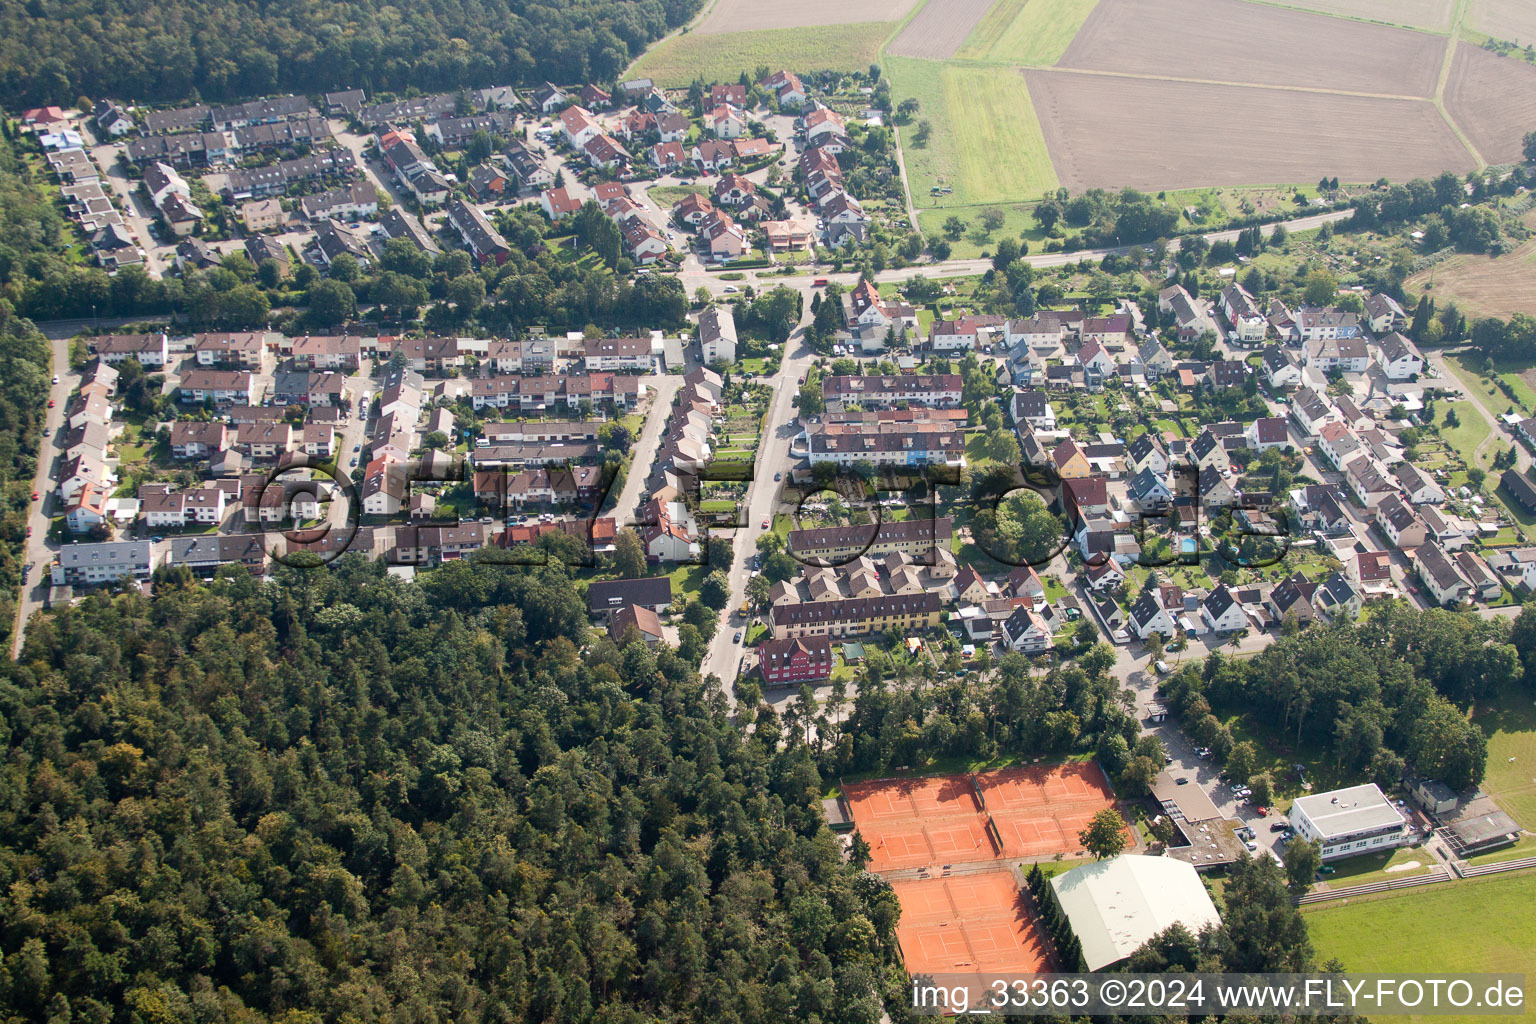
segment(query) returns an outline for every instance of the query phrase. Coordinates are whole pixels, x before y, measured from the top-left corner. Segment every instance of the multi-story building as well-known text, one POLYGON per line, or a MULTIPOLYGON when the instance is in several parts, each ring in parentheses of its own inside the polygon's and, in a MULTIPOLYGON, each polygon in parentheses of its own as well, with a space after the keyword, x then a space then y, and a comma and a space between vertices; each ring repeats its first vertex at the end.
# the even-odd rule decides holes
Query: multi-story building
POLYGON ((827 410, 839 412, 854 404, 867 409, 891 407, 902 403, 940 408, 954 408, 960 405, 963 394, 963 379, 957 374, 910 374, 874 376, 827 376, 823 382, 823 394, 827 410))
POLYGON ((897 522, 829 527, 791 531, 787 539, 787 551, 798 559, 831 562, 846 561, 861 555, 876 557, 896 552, 909 555, 921 564, 938 548, 949 549, 953 530, 953 520, 945 517, 935 519, 913 518, 897 522))
POLYGON ((70 585, 94 585, 126 579, 148 579, 151 574, 151 544, 148 540, 99 543, 72 544, 62 547, 55 559, 51 572, 51 581, 55 586, 70 585))
POLYGON ((1412 833, 1405 818, 1375 784, 1366 784, 1347 788, 1299 797, 1292 805, 1289 817, 1296 834, 1302 839, 1318 843, 1325 861, 1401 846, 1410 840, 1412 833))
POLYGON ((765 683, 771 686, 791 685, 808 682, 818 682, 829 678, 833 665, 831 646, 825 637, 769 639, 758 647, 759 667, 765 683))
POLYGON ((939 592, 931 592, 813 602, 793 602, 773 606, 770 612, 770 626, 775 639, 868 635, 892 628, 906 635, 939 626, 942 599, 939 592))

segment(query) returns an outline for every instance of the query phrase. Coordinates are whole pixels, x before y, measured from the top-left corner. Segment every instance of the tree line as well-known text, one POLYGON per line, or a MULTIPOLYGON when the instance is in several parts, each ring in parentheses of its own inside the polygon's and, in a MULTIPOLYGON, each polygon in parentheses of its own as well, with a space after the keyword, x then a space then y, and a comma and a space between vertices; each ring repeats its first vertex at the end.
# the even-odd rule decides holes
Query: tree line
POLYGON ((692 18, 699 0, 633 0, 620 4, 591 0, 546 4, 509 0, 468 3, 457 0, 400 7, 376 0, 345 0, 320 6, 259 4, 234 0, 174 0, 149 7, 123 0, 35 0, 0 9, 0 102, 12 108, 43 103, 73 104, 79 95, 154 102, 193 100, 229 101, 284 91, 310 93, 361 87, 372 93, 424 92, 552 80, 563 83, 612 82, 649 43, 692 18))

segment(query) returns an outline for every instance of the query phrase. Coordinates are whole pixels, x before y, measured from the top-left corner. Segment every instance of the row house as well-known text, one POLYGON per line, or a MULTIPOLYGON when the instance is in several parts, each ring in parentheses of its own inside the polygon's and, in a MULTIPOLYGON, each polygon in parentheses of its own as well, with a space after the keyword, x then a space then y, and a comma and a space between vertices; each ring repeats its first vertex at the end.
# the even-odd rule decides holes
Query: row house
POLYGON ((817 602, 787 603, 773 606, 769 613, 770 628, 774 639, 852 636, 867 635, 893 629, 903 634, 910 635, 939 626, 942 603, 941 595, 935 591, 918 594, 898 595, 817 602))
POLYGON ((394 546, 390 553, 390 561, 395 564, 426 565, 461 559, 485 547, 489 532, 487 524, 474 522, 450 525, 397 526, 394 531, 394 546))
POLYGON ((537 374, 551 371, 554 365, 555 343, 542 337, 521 341, 495 341, 489 347, 486 360, 495 374, 537 374))
POLYGON ((260 370, 264 353, 278 336, 267 332, 236 332, 232 333, 205 333, 194 335, 192 349, 196 366, 260 370))
POLYGON ((164 563, 168 566, 184 566, 199 574, 213 571, 224 565, 241 565, 258 572, 265 567, 267 553, 260 535, 235 535, 176 536, 169 540, 169 552, 164 563))
POLYGON ((172 456, 177 459, 203 459, 223 450, 229 446, 229 430, 224 422, 203 422, 179 419, 172 424, 170 443, 172 456))
POLYGON ((355 336, 307 335, 292 340, 290 353, 294 366, 299 369, 355 371, 360 367, 362 355, 362 339, 355 336))
POLYGON ((281 161, 266 167, 254 168, 236 168, 228 173, 223 191, 227 199, 240 200, 285 193, 292 185, 328 178, 343 179, 358 173, 357 158, 350 149, 341 147, 318 151, 307 156, 281 161))
POLYGON ((827 376, 823 381, 823 392, 826 408, 837 413, 853 405, 874 409, 893 407, 899 404, 920 405, 935 408, 958 408, 963 395, 963 380, 956 374, 909 374, 873 376, 827 376))
POLYGON ((1329 336, 1307 341, 1304 350, 1304 364, 1325 373, 1332 371, 1355 373, 1365 372, 1369 368, 1370 358, 1367 342, 1362 338, 1351 336, 1329 336))
POLYGON ((937 465, 962 466, 964 462, 964 434, 958 430, 916 431, 898 434, 881 432, 833 433, 822 431, 808 431, 809 462, 813 465, 826 463, 847 467, 863 461, 878 466, 922 466, 937 465))
POLYGON ((592 420, 538 419, 539 420, 495 421, 482 424, 481 433, 491 444, 504 443, 552 443, 578 441, 595 443, 605 422, 592 420))
POLYGON ((330 219, 356 220, 376 215, 378 211, 378 195, 375 186, 369 182, 355 182, 300 199, 300 209, 304 216, 311 221, 330 219))
POLYGON ((1439 545, 1429 541, 1416 550, 1415 565, 1420 579, 1429 593, 1440 606, 1456 605, 1471 599, 1474 589, 1452 559, 1439 545))
POLYGON ((234 441, 239 450, 250 459, 266 461, 275 460, 294 450, 295 431, 291 424, 285 422, 271 423, 242 424, 236 428, 234 441))
POLYGON ((936 549, 949 549, 954 527, 953 519, 943 517, 935 519, 910 519, 897 522, 883 521, 877 524, 843 525, 791 531, 787 538, 787 550, 801 562, 810 559, 833 561, 864 555, 878 557, 894 553, 905 554, 921 564, 932 557, 936 549))
POLYGON ((167 365, 169 357, 169 340, 164 332, 141 334, 111 334, 89 339, 88 344, 101 361, 112 366, 133 359, 146 369, 161 369, 167 365))
POLYGON ((424 134, 434 139, 442 149, 452 151, 466 148, 477 132, 483 131, 492 136, 509 137, 516 129, 516 119, 511 113, 492 111, 487 113, 461 117, 441 117, 425 126, 424 134))
POLYGON ((656 562, 682 562, 695 561, 699 558, 700 546, 697 541, 697 526, 685 503, 680 500, 667 500, 678 495, 672 488, 664 488, 643 505, 639 513, 639 535, 649 560, 656 562))
POLYGON ((248 405, 255 404, 257 398, 255 377, 248 370, 219 370, 198 367, 188 371, 181 379, 178 389, 178 401, 190 404, 211 403, 217 405, 241 404, 248 405))
POLYGON ((533 377, 508 375, 473 379, 470 395, 471 404, 477 410, 485 408, 511 409, 526 415, 580 411, 584 407, 606 404, 620 410, 634 409, 643 398, 644 386, 636 376, 607 373, 595 373, 590 375, 550 376, 533 377))
POLYGON ((511 253, 510 246, 480 209, 458 197, 454 197, 447 202, 447 219, 480 264, 493 263, 498 266, 502 265, 511 253))

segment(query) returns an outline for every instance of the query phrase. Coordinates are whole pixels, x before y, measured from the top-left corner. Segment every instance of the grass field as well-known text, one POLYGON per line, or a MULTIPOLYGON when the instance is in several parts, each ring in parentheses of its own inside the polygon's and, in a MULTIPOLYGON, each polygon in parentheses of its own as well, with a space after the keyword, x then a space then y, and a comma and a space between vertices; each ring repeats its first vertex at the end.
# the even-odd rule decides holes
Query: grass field
MULTIPOLYGON (((1456 882, 1375 898, 1317 905, 1303 911, 1319 962, 1337 957, 1350 973, 1443 972, 1527 972, 1536 943, 1536 917, 1529 912, 1536 897, 1536 872, 1521 872, 1510 875, 1456 882)), ((1488 1019, 1435 1016, 1434 1021, 1488 1019)))
POLYGON ((692 195, 710 196, 711 192, 709 186, 699 185, 679 185, 677 186, 654 186, 647 189, 647 193, 658 206, 667 209, 684 200, 687 196, 692 195))
POLYGON ((1481 376, 1483 358, 1477 353, 1459 353, 1446 356, 1446 363, 1467 388, 1475 390, 1485 405, 1497 414, 1513 411, 1525 416, 1536 410, 1536 392, 1524 376, 1535 364, 1529 360, 1496 364, 1494 372, 1498 378, 1508 385, 1518 400, 1513 401, 1491 381, 1481 376))
POLYGON ((735 81, 743 71, 753 75, 758 67, 788 67, 802 73, 824 70, 850 71, 867 69, 877 58, 880 46, 895 24, 890 22, 869 22, 856 24, 777 29, 709 35, 690 33, 675 37, 643 55, 626 73, 627 77, 651 77, 662 87, 685 87, 697 77, 705 81, 735 81))
POLYGON ((1469 401, 1450 403, 1449 409, 1454 410, 1458 420, 1458 426, 1443 425, 1443 413, 1438 413, 1442 418, 1440 432, 1442 439, 1458 453, 1469 466, 1483 464, 1474 459, 1474 453, 1490 432, 1489 424, 1477 407, 1469 401))
POLYGON ((1486 316, 1505 318, 1516 312, 1529 312, 1536 304, 1536 239, 1532 239, 1508 254, 1496 258, 1471 254, 1459 254, 1407 279, 1403 288, 1413 296, 1428 295, 1441 304, 1451 299, 1471 318, 1486 316))
POLYGON ((920 207, 938 206, 938 199, 928 194, 935 184, 954 188, 953 194, 941 198, 945 206, 964 206, 1038 199, 1044 191, 1059 186, 1024 79, 1011 69, 888 57, 885 63, 896 103, 910 96, 919 100, 923 118, 932 124, 932 137, 924 148, 905 143, 904 152, 914 203, 920 207))
POLYGON ((1049 66, 1058 62, 1099 0, 1000 0, 977 26, 956 56, 961 58, 1001 62, 1017 66, 1049 66))
POLYGON ((1506 694, 1498 701, 1478 706, 1475 720, 1488 736, 1487 774, 1482 786, 1485 791, 1527 831, 1536 831, 1536 707, 1529 689, 1506 694))

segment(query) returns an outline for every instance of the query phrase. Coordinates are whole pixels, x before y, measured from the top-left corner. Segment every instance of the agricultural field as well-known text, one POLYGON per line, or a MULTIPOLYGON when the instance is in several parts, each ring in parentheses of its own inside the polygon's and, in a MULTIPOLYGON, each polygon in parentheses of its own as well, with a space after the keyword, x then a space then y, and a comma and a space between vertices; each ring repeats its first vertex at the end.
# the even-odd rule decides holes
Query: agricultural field
MULTIPOLYGON (((1376 898, 1321 904, 1304 910, 1310 936, 1320 962, 1336 956, 1350 973, 1387 973, 1422 971, 1429 965, 1439 972, 1516 972, 1529 970, 1532 947, 1536 949, 1536 919, 1528 911, 1536 897, 1536 872, 1521 872, 1509 875, 1449 883, 1376 898)), ((1434 1017, 1436 1021, 1452 1021, 1453 1017, 1434 1017)))
POLYGON ((751 75, 760 67, 789 68, 803 72, 826 70, 850 71, 863 70, 877 60, 880 47, 894 23, 881 21, 846 25, 774 29, 709 35, 691 32, 672 38, 646 53, 626 71, 626 77, 650 77, 665 88, 683 88, 697 78, 707 81, 736 81, 743 71, 751 75))
POLYGON ((889 45, 885 51, 892 55, 940 59, 953 57, 991 5, 992 0, 929 0, 926 4, 889 45))
POLYGON ((1528 832, 1536 832, 1536 705, 1527 690, 1507 693, 1497 700, 1478 706, 1474 719, 1488 736, 1488 760, 1483 789, 1528 832))
POLYGON ((1405 281, 1405 290, 1413 296, 1427 295, 1440 303, 1452 300, 1470 317, 1491 316, 1506 318, 1516 312, 1530 312, 1536 308, 1536 238, 1526 242, 1511 252, 1497 258, 1473 254, 1457 254, 1429 269, 1412 276, 1405 281))
POLYGON ((703 35, 721 35, 763 30, 872 22, 897 22, 906 16, 917 0, 839 0, 835 4, 822 0, 777 0, 773 3, 763 3, 758 0, 715 0, 714 5, 692 32, 703 35))
POLYGON ((1536 67, 1515 58, 1502 56, 1464 42, 1458 46, 1444 98, 1447 111, 1486 161, 1494 164, 1513 163, 1522 160, 1522 137, 1530 125, 1536 125, 1536 67))
POLYGON ((1471 0, 1467 26, 1495 38, 1524 45, 1536 42, 1536 7, 1527 0, 1471 0))
POLYGON ((1474 169, 1472 158, 1428 102, 1080 74, 1042 69, 1023 72, 1058 178, 1069 189, 1132 187, 1148 190, 1316 180, 1324 174, 1355 182, 1386 176, 1398 181, 1448 170, 1463 173, 1474 169), (1221 125, 1243 125, 1241 144, 1236 144, 1221 125))
POLYGON ((1001 62, 1021 66, 1049 66, 1055 64, 1068 48, 1099 0, 998 0, 997 4, 975 28, 957 55, 961 58, 1001 62))
POLYGON ((941 63, 898 57, 886 59, 886 67, 896 103, 909 96, 919 99, 922 117, 932 123, 932 136, 925 148, 906 143, 904 153, 915 206, 937 205, 929 190, 940 185, 952 188, 954 193, 942 198, 948 207, 1036 199, 1059 184, 1040 126, 1034 117, 1030 91, 1021 74, 1013 69, 941 63))
POLYGON ((1342 18, 1351 18, 1438 32, 1449 32, 1456 0, 1250 0, 1255 2, 1314 12, 1342 18))
MULTIPOLYGON (((1336 19, 1324 21, 1314 14, 1234 0, 1101 0, 1061 58, 1060 67, 1260 85, 1293 86, 1418 97, 1433 95, 1446 40, 1423 33, 1336 19), (1233 39, 1265 40, 1263 47, 1232 46, 1233 39)), ((1223 118, 1219 124, 1246 123, 1223 118)))

